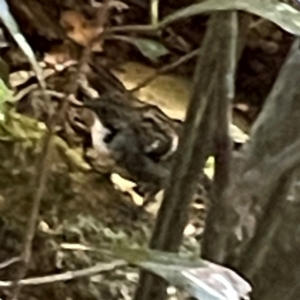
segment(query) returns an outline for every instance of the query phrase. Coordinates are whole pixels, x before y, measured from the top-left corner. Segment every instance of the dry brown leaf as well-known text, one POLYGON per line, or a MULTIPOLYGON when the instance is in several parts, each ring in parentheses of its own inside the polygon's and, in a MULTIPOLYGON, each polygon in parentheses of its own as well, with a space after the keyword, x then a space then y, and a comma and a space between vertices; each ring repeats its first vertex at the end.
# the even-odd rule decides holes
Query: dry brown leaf
POLYGON ((121 190, 122 192, 127 193, 130 195, 131 195, 132 199, 136 205, 142 205, 144 201, 144 199, 134 191, 134 186, 135 188, 136 184, 126 179, 115 173, 114 172, 111 176, 111 179, 116 188, 121 190))
POLYGON ((53 46, 50 52, 46 53, 44 57, 44 62, 49 65, 54 67, 55 70, 60 71, 61 71, 67 67, 68 67, 77 63, 78 62, 74 59, 73 59, 68 47, 63 44, 57 46, 53 46))
POLYGON ((103 31, 103 27, 96 26, 92 21, 86 19, 84 15, 77 11, 69 10, 62 13, 60 21, 61 25, 65 28, 67 32, 67 36, 74 41, 82 46, 91 46, 93 51, 101 52, 102 48, 101 41, 93 42, 103 31))

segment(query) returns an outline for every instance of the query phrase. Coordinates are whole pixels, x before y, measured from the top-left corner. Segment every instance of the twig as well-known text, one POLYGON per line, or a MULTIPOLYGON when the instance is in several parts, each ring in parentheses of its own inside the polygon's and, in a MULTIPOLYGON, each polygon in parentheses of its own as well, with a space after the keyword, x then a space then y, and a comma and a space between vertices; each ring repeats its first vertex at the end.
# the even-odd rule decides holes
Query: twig
POLYGON ((151 24, 155 26, 156 25, 158 24, 159 20, 159 0, 151 0, 150 7, 151 24))
MULTIPOLYGON (((99 273, 110 271, 115 269, 118 267, 126 266, 127 262, 124 260, 118 260, 108 263, 99 263, 92 267, 86 268, 81 270, 73 271, 69 271, 61 274, 53 275, 23 279, 18 282, 18 285, 21 286, 36 285, 47 284, 57 282, 66 281, 79 278, 93 276, 99 273)), ((14 281, 0 281, 0 288, 8 288, 14 285, 14 281)))
MULTIPOLYGON (((48 127, 48 131, 45 136, 43 143, 42 152, 38 164, 37 181, 36 185, 38 188, 35 195, 31 215, 29 221, 24 243, 24 249, 21 257, 23 263, 20 267, 16 279, 13 284, 15 288, 12 293, 11 300, 15 300, 19 296, 20 288, 19 281, 23 279, 26 275, 29 263, 30 263, 32 248, 32 242, 35 235, 36 225, 39 213, 40 205, 45 189, 49 174, 52 151, 51 143, 54 133, 57 118, 58 118, 64 115, 69 104, 67 100, 72 94, 76 94, 78 87, 79 81, 85 73, 87 64, 91 53, 91 48, 95 40, 91 40, 88 47, 84 51, 79 64, 79 68, 78 77, 73 88, 69 95, 65 99, 66 101, 61 101, 61 107, 57 116, 49 118, 48 127)), ((109 0, 106 0, 98 16, 97 21, 99 28, 103 27, 107 19, 109 7, 109 0)), ((45 102, 50 102, 49 96, 46 90, 46 84, 43 78, 41 80, 40 76, 41 72, 37 75, 41 88, 42 95, 45 102)))
MULTIPOLYGON (((30 93, 38 89, 40 85, 36 84, 32 84, 18 92, 13 98, 14 103, 15 102, 18 102, 30 93)), ((45 91, 48 96, 57 98, 62 99, 66 98, 66 94, 52 90, 47 90, 49 89, 45 90, 45 91)), ((43 93, 42 91, 41 94, 43 93)))
POLYGON ((178 67, 184 63, 197 56, 197 54, 199 51, 199 49, 196 49, 181 57, 177 60, 176 61, 164 66, 158 70, 153 74, 149 76, 140 83, 135 87, 129 90, 129 92, 133 93, 143 88, 149 84, 154 80, 160 75, 164 74, 173 70, 178 67))
POLYGON ((31 92, 37 89, 38 87, 39 89, 39 85, 36 82, 35 84, 32 84, 21 90, 13 97, 13 100, 14 102, 18 102, 27 95, 31 92))
POLYGON ((15 263, 20 261, 22 259, 19 257, 14 257, 12 258, 7 260, 1 263, 0 264, 0 269, 3 269, 15 263))
MULTIPOLYGON (((34 238, 35 234, 37 221, 38 219, 41 201, 45 190, 47 180, 48 180, 52 151, 51 143, 54 131, 56 119, 49 117, 48 127, 48 131, 45 135, 42 141, 42 150, 37 163, 37 170, 36 179, 37 181, 35 185, 37 188, 33 201, 33 205, 30 217, 28 222, 27 229, 24 242, 23 250, 21 255, 21 259, 22 263, 17 273, 15 282, 16 287, 12 292, 11 299, 14 300, 17 298, 21 288, 17 284, 17 282, 26 276, 27 270, 30 262, 32 251, 32 242, 34 238)), ((49 95, 47 94, 46 87, 46 83, 41 69, 38 64, 32 56, 31 61, 32 65, 37 77, 40 86, 43 99, 45 103, 49 103, 50 101, 49 95)), ((62 105, 62 112, 64 105, 62 105)))
MULTIPOLYGON (((85 75, 87 72, 87 68, 90 57, 92 53, 92 47, 95 42, 99 42, 99 36, 97 36, 92 39, 89 42, 87 46, 83 51, 81 58, 78 65, 78 77, 76 81, 76 86, 74 89, 74 93, 76 92, 79 85, 81 81, 81 83, 85 81, 85 75)), ((101 9, 98 9, 97 20, 97 27, 102 28, 104 27, 109 15, 110 6, 109 4, 110 0, 105 0, 101 7, 101 9)), ((100 36, 100 38, 103 37, 103 32, 100 36)))
MULTIPOLYGON (((11 299, 13 300, 17 299, 20 291, 20 287, 18 282, 26 276, 32 253, 32 244, 35 234, 36 230, 36 226, 39 214, 40 206, 41 202, 46 186, 47 180, 48 180, 51 163, 52 153, 52 141, 56 122, 56 118, 52 117, 49 121, 48 127, 48 131, 45 135, 43 142, 41 154, 38 160, 37 165, 37 172, 36 181, 37 190, 33 201, 33 205, 25 236, 23 251, 21 256, 22 262, 15 281, 14 282, 15 288, 12 293, 11 299)), ((58 116, 64 113, 67 101, 64 101, 59 111, 58 116)), ((49 101, 48 96, 46 90, 42 89, 43 97, 45 101, 49 101)))
POLYGON ((148 25, 125 25, 123 26, 117 26, 109 28, 105 30, 105 33, 125 32, 150 32, 158 30, 156 26, 148 25))
POLYGON ((31 258, 32 248, 32 243, 33 239, 34 239, 41 201, 45 188, 48 177, 51 158, 51 146, 52 134, 53 128, 49 128, 49 130, 46 134, 43 143, 43 148, 40 157, 38 165, 40 165, 37 172, 37 184, 38 188, 34 197, 32 210, 27 229, 25 236, 23 251, 21 256, 22 260, 22 265, 21 265, 14 283, 16 286, 12 293, 11 299, 15 300, 18 296, 20 289, 18 286, 18 281, 25 277, 27 272, 28 266, 31 258))

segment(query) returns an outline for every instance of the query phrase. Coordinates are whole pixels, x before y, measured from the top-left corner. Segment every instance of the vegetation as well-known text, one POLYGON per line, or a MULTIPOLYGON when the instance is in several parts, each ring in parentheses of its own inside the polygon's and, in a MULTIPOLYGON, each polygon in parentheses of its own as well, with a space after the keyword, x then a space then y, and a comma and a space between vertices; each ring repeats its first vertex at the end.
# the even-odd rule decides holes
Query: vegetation
MULTIPOLYGON (((261 299, 299 299, 298 269, 299 193, 298 189, 300 154, 299 129, 300 33, 300 4, 296 1, 231 0, 183 1, 148 1, 126 0, 82 1, 0 0, 0 17, 2 22, 0 74, 1 78, 0 109, 0 242, 0 293, 2 299, 59 299, 63 298, 108 299, 184 299, 191 296, 198 299, 261 299), (157 101, 145 96, 142 91, 155 91, 155 83, 168 77, 183 78, 189 99, 178 92, 179 99, 157 101), (129 83, 126 67, 133 62, 153 70, 145 78, 137 71, 138 82, 129 83)), ((180 87, 172 81, 170 85, 163 83, 165 96, 180 87)))

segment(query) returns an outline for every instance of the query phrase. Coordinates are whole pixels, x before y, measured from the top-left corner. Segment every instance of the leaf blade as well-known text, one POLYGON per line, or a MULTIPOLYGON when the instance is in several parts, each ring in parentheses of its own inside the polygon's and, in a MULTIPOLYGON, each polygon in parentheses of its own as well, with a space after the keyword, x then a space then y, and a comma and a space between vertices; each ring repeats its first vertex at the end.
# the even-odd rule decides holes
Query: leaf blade
POLYGON ((164 27, 172 23, 181 19, 191 17, 200 14, 209 13, 215 11, 235 10, 239 10, 253 14, 268 20, 276 24, 288 32, 295 35, 300 35, 300 12, 288 4, 279 2, 270 2, 258 0, 224 0, 220 1, 216 0, 208 0, 203 2, 194 4, 179 10, 163 19, 159 27, 164 27))

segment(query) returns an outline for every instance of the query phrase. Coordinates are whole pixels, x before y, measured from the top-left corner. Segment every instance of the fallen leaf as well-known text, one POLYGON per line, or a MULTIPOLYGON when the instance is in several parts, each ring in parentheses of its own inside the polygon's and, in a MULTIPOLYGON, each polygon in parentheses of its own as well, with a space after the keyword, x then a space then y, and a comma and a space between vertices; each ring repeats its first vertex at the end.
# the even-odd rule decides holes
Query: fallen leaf
POLYGON ((68 48, 63 45, 58 45, 60 46, 54 46, 49 52, 45 54, 44 58, 44 62, 49 65, 53 67, 54 67, 55 70, 60 71, 61 71, 67 67, 68 67, 77 63, 77 61, 71 57, 71 54, 68 48))
POLYGON ((97 38, 103 31, 103 27, 100 27, 96 25, 91 21, 87 19, 84 15, 78 12, 72 10, 68 10, 63 12, 61 16, 60 23, 65 28, 68 37, 74 41, 82 46, 91 46, 93 51, 98 52, 102 52, 102 45, 100 41, 94 42, 97 38))

